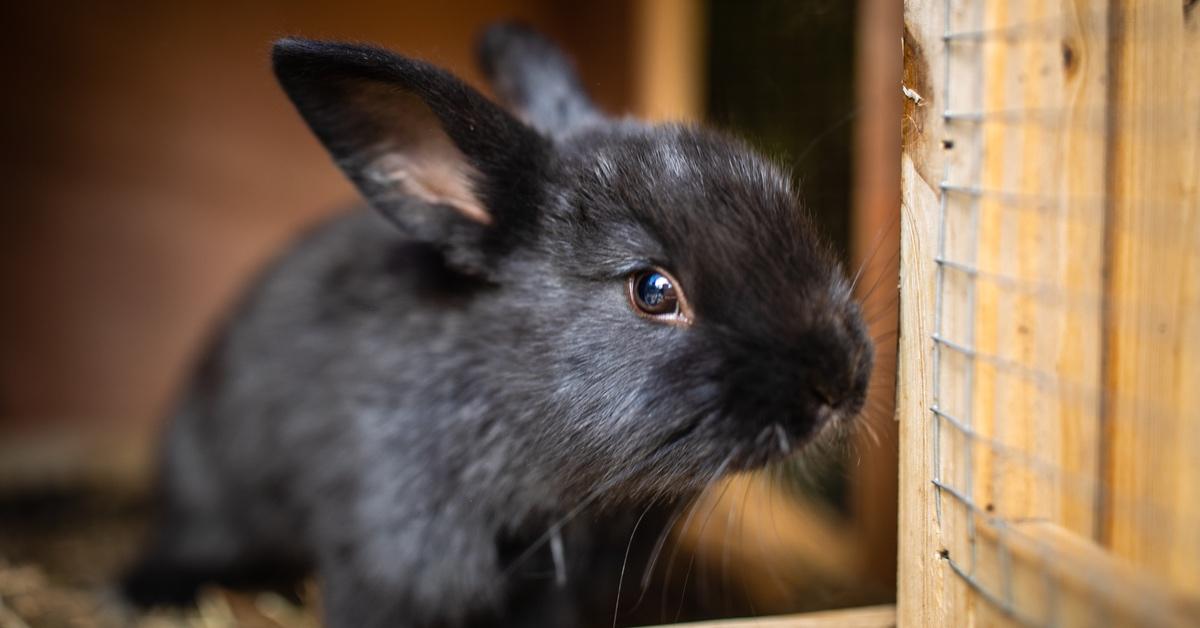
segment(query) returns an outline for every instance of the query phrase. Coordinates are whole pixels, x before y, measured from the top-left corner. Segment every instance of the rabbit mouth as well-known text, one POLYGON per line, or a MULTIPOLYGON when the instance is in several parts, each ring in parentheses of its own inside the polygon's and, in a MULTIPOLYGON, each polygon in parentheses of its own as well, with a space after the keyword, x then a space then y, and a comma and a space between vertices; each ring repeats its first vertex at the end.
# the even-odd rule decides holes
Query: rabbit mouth
POLYGON ((729 456, 721 455, 723 472, 749 471, 805 454, 813 444, 843 430, 839 427, 846 424, 847 409, 825 405, 806 408, 801 416, 776 416, 772 420, 760 419, 749 424, 744 416, 710 408, 694 413, 690 419, 665 436, 650 453, 649 458, 691 459, 702 467, 706 464, 694 457, 700 453, 711 462, 714 451, 722 451, 729 456))
POLYGON ((773 421, 761 428, 748 445, 743 445, 734 458, 730 468, 737 471, 749 471, 802 455, 815 443, 825 439, 831 434, 838 431, 840 425, 844 423, 841 413, 830 407, 822 407, 816 410, 816 414, 811 420, 801 422, 802 427, 797 430, 795 424, 784 421, 773 421))

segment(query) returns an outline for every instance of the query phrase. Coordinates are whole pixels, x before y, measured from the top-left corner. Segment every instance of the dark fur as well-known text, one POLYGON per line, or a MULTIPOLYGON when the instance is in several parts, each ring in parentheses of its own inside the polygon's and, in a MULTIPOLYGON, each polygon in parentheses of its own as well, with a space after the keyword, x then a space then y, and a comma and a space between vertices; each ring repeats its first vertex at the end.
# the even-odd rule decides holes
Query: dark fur
MULTIPOLYGON (((157 541, 128 587, 136 600, 182 599, 198 581, 252 562, 318 571, 328 620, 332 626, 424 626, 475 623, 570 625, 594 610, 573 588, 529 588, 520 552, 591 495, 627 527, 597 529, 586 516, 568 526, 567 556, 575 583, 606 609, 616 583, 607 576, 588 581, 590 555, 609 568, 614 557, 605 535, 628 539, 628 519, 652 499, 679 499, 699 490, 722 468, 754 468, 782 455, 774 424, 798 447, 827 424, 853 418, 863 402, 873 351, 840 268, 798 202, 787 176, 736 140, 700 128, 601 119, 565 60, 545 39, 508 25, 488 34, 481 49, 493 81, 529 127, 441 69, 371 47, 297 40, 280 41, 274 51, 275 72, 298 109, 375 208, 338 218, 307 237, 271 268, 224 328, 168 434, 163 481, 166 514, 157 541), (473 175, 471 190, 493 220, 484 225, 443 204, 420 202, 365 173, 382 136, 445 132, 473 175), (653 264, 676 276, 695 311, 694 324, 684 329, 635 315, 626 297, 626 277, 653 264)), ((528 564, 546 563, 549 553, 539 550, 528 564)), ((390 151, 422 145, 406 138, 390 151)))

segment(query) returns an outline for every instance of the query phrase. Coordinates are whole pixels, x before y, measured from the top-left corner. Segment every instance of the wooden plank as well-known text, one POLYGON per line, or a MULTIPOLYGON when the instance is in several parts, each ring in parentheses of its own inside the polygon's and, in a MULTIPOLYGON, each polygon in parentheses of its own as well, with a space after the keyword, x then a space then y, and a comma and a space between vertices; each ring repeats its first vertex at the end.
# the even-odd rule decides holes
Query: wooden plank
POLYGON ((955 183, 978 184, 975 233, 965 234, 975 257, 974 305, 968 338, 954 338, 977 352, 971 364, 971 403, 965 419, 980 436, 970 452, 972 497, 982 510, 1011 518, 1043 518, 1064 523, 1089 539, 1094 535, 1098 454, 1103 239, 1101 191, 1104 179, 1105 18, 1102 6, 1068 3, 1027 2, 987 3, 981 30, 991 33, 1014 32, 1012 37, 989 37, 982 45, 984 83, 979 104, 979 144, 963 146, 980 154, 979 180, 955 183))
POLYGON ((1111 5, 1118 28, 1114 35, 1112 141, 1110 183, 1109 235, 1112 247, 1110 258, 1107 380, 1107 479, 1113 492, 1106 504, 1104 538, 1113 551, 1194 595, 1200 594, 1200 487, 1194 465, 1200 442, 1200 391, 1200 204, 1197 199, 1200 112, 1200 74, 1196 68, 1198 32, 1196 6, 1176 0, 1114 0, 1111 5))
POLYGON ((931 337, 934 331, 936 300, 936 270, 933 260, 937 254, 940 205, 935 172, 941 171, 941 154, 930 145, 943 135, 940 117, 932 113, 940 104, 936 96, 943 88, 938 68, 944 63, 936 25, 944 21, 941 1, 918 0, 905 3, 904 86, 925 99, 925 108, 913 98, 906 99, 902 138, 904 142, 901 171, 901 298, 897 410, 900 434, 898 575, 897 582, 898 624, 906 626, 944 625, 947 617, 945 569, 940 567, 941 544, 936 491, 930 481, 934 476, 935 430, 928 411, 932 406, 933 370, 931 337))
MULTIPOLYGON (((1180 260, 1181 292, 1179 299, 1185 314, 1178 332, 1179 397, 1176 402, 1179 433, 1174 440, 1174 458, 1183 465, 1176 467, 1175 515, 1176 525, 1172 526, 1175 550, 1172 554, 1168 574, 1176 588, 1194 599, 1200 595, 1200 518, 1200 481, 1190 464, 1200 449, 1200 384, 1200 122, 1200 80, 1194 64, 1200 57, 1200 6, 1191 1, 1182 34, 1181 58, 1191 61, 1183 67, 1182 106, 1176 110, 1186 123, 1188 112, 1192 114, 1192 122, 1181 135, 1185 146, 1178 165, 1181 180, 1180 200, 1183 207, 1182 224, 1191 221, 1190 244, 1186 245, 1184 259, 1180 260)), ((1180 231, 1184 239, 1189 238, 1186 227, 1180 231)))
POLYGON ((855 434, 859 463, 851 467, 851 503, 863 586, 894 593, 896 572, 898 435, 895 417, 895 374, 898 315, 899 181, 901 96, 895 88, 901 80, 901 59, 896 53, 896 41, 902 32, 902 5, 894 0, 858 0, 856 79, 858 108, 872 113, 856 117, 853 183, 852 257, 858 278, 856 286, 876 349, 876 365, 870 386, 867 407, 862 418, 868 425, 855 434))
MULTIPOLYGON (((921 44, 927 110, 909 108, 905 122, 920 131, 903 145, 913 167, 902 171, 904 206, 901 368, 901 556, 898 611, 904 625, 1000 625, 1012 623, 1012 616, 996 603, 997 592, 1012 591, 1004 544, 979 535, 987 519, 996 516, 1014 519, 1040 518, 1056 521, 1085 539, 1095 536, 1098 475, 1103 238, 1104 139, 1107 19, 1094 3, 1066 0, 1056 3, 950 3, 951 15, 940 13, 946 2, 906 2, 906 35, 921 44), (937 510, 939 499, 925 484, 933 477, 953 487, 962 499, 942 496, 940 522, 923 520, 921 508, 937 510), (949 264, 941 276, 940 312, 932 301, 939 272, 922 256, 944 255, 949 264), (936 331, 949 342, 934 359, 921 339, 936 331), (928 409, 934 404, 954 419, 929 427, 928 409), (921 386, 937 386, 937 398, 915 403, 921 386), (945 47, 940 40, 945 30, 970 34, 945 47), (936 184, 944 181, 954 188, 945 198, 944 218, 936 184), (938 360, 938 381, 933 382, 932 360, 938 360), (930 548, 942 552, 940 561, 929 558, 930 548), (945 124, 937 116, 946 110, 953 119, 945 124), (951 560, 962 573, 949 571, 951 560)), ((906 86, 915 73, 907 63, 906 86)))
MULTIPOLYGON (((939 267, 935 334, 941 339, 935 347, 935 365, 933 406, 938 409, 935 426, 936 448, 934 478, 950 490, 939 491, 937 506, 940 512, 940 560, 935 564, 943 573, 943 592, 946 598, 945 625, 968 626, 979 621, 975 593, 961 574, 973 572, 978 561, 974 541, 974 485, 979 475, 976 440, 948 417, 957 417, 957 423, 974 430, 975 361, 971 353, 950 349, 946 339, 968 348, 976 344, 976 280, 973 274, 939 267)), ((962 118, 951 120, 952 115, 981 111, 983 105, 988 38, 967 38, 946 45, 942 65, 932 70, 946 81, 942 91, 934 94, 934 107, 945 124, 940 136, 944 168, 937 176, 937 184, 976 189, 983 177, 985 126, 962 118)), ((950 193, 942 192, 938 257, 971 268, 978 264, 979 198, 971 193, 950 193)), ((976 2, 948 2, 949 13, 938 26, 938 38, 954 33, 984 32, 986 28, 984 6, 976 2)))
POLYGON ((946 137, 939 111, 943 89, 944 47, 941 40, 945 3, 940 0, 907 0, 904 7, 903 87, 907 90, 902 121, 901 194, 901 259, 897 407, 900 441, 897 618, 899 626, 953 626, 946 569, 941 558, 942 542, 936 490, 930 480, 935 477, 935 452, 937 433, 929 412, 933 404, 933 348, 931 338, 935 329, 936 287, 940 198, 937 185, 944 167, 939 143, 946 137))
POLYGON ((1099 527, 1097 516, 1100 500, 1100 436, 1102 371, 1104 234, 1102 193, 1106 174, 1104 121, 1107 115, 1108 9, 1101 3, 1084 0, 1062 1, 1061 39, 1049 43, 1059 45, 1061 85, 1057 87, 1063 114, 1056 146, 1056 158, 1065 168, 1058 190, 1058 223, 1049 235, 1059 263, 1062 308, 1068 315, 1057 317, 1052 335, 1041 339, 1058 345, 1046 363, 1055 365, 1060 384, 1056 398, 1061 448, 1058 463, 1058 524, 1086 538, 1098 539, 1099 527))
POLYGON ((678 624, 672 624, 678 626, 688 626, 696 628, 770 628, 891 628, 897 625, 896 608, 891 605, 876 606, 855 608, 767 618, 755 618, 740 620, 712 621, 678 624))
POLYGON ((1199 52, 1196 4, 1165 1, 952 4, 949 18, 939 13, 941 2, 906 3, 907 38, 920 44, 919 59, 906 58, 905 85, 924 75, 923 97, 933 110, 953 110, 956 120, 942 127, 930 112, 910 107, 904 122, 916 132, 905 136, 901 374, 901 556, 898 614, 904 625, 1004 625, 1022 617, 1077 626, 1108 620, 1120 625, 1178 625, 1193 621, 1200 581, 1200 484, 1190 468, 1200 437, 1200 202, 1197 191, 1200 174, 1200 76, 1190 64, 1199 52), (927 421, 932 404, 958 419, 958 435, 927 421), (964 272, 939 274, 923 257, 942 252, 964 272), (952 44, 952 53, 938 43, 941 28, 978 34, 952 44), (939 499, 927 483, 932 477, 954 487, 963 499, 939 499), (933 351, 923 341, 935 330, 955 345, 952 350, 933 351), (1088 541, 1097 536, 1138 569, 1132 571, 1088 541), (927 554, 936 547, 962 572, 952 576, 927 554), (935 180, 959 187, 940 208, 935 180), (940 85, 937 62, 950 65, 951 84, 940 85), (1039 522, 993 527, 996 518, 1039 522), (943 138, 947 153, 938 158, 932 139, 943 138), (941 307, 929 300, 940 289, 941 307))
POLYGON ((704 59, 703 50, 704 18, 703 3, 692 0, 654 0, 634 3, 634 24, 635 72, 634 99, 637 116, 652 120, 674 120, 697 121, 703 116, 703 77, 704 59))
POLYGON ((929 413, 932 402, 932 355, 930 338, 933 331, 935 296, 933 254, 937 244, 935 214, 938 203, 936 194, 920 177, 909 155, 904 155, 902 161, 902 255, 900 335, 897 408, 900 435, 898 576, 897 581, 897 608, 900 626, 943 626, 947 611, 943 581, 946 573, 940 560, 941 541, 934 486, 929 480, 934 477, 934 453, 935 435, 929 413))
POLYGON ((1141 627, 1148 626, 1193 626, 1200 622, 1200 607, 1185 597, 1176 595, 1155 578, 1121 561, 1099 545, 1064 527, 1046 521, 1033 521, 992 525, 985 521, 979 527, 981 542, 1001 548, 1000 559, 1011 587, 1002 593, 995 607, 1004 621, 1014 621, 1028 625, 1141 627))

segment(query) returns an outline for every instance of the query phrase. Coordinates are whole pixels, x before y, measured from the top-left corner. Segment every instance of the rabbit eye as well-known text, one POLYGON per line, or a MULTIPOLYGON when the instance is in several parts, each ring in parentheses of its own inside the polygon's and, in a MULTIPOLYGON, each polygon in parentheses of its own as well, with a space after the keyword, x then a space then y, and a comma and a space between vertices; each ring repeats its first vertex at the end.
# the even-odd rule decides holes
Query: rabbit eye
POLYGON ((671 323, 684 324, 690 323, 690 317, 680 289, 675 279, 664 271, 657 269, 647 269, 632 274, 629 279, 629 298, 634 309, 641 315, 671 323))
POLYGON ((663 314, 675 311, 678 306, 678 300, 673 282, 664 274, 654 271, 647 271, 639 274, 635 289, 636 305, 643 311, 649 314, 663 314))

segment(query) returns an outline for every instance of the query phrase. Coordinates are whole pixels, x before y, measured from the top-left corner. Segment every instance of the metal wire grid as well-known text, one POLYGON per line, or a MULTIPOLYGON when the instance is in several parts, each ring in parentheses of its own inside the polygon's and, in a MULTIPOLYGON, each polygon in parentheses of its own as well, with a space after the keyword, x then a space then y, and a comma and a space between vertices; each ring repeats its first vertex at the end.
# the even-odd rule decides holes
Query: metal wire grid
MULTIPOLYGON (((1067 119, 1064 109, 986 92, 1012 77, 988 76, 987 46, 1031 41, 1037 46, 1065 46, 1068 28, 1087 30, 1108 20, 1105 13, 1087 14, 1088 5, 1074 5, 1075 14, 998 26, 986 24, 985 0, 944 0, 942 84, 935 98, 946 134, 943 146, 947 155, 940 184, 938 230, 935 258, 935 295, 932 343, 932 406, 928 409, 932 436, 934 504, 943 542, 942 561, 977 597, 1020 624, 1052 627, 1062 622, 1062 605, 1074 603, 1053 569, 1068 559, 1063 550, 1029 534, 1021 520, 983 500, 979 484, 1005 477, 995 469, 1017 470, 1070 498, 1097 505, 1095 516, 1130 521, 1142 528, 1199 524, 1171 518, 1175 506, 1148 495, 1117 494, 1097 472, 1079 473, 1020 445, 1006 443, 1004 417, 998 417, 1000 392, 1014 384, 1032 398, 1080 400, 1084 405, 1104 403, 1107 393, 1103 379, 1075 378, 1035 359, 1009 357, 995 341, 1008 331, 1002 323, 1030 322, 1035 346, 1056 328, 1036 330, 1045 311, 1072 321, 1075 314, 1093 315, 1134 304, 1116 302, 1100 287, 1065 285, 1064 281, 1008 271, 1013 241, 992 230, 981 234, 981 212, 993 220, 985 224, 994 229, 999 209, 1005 230, 1016 215, 1038 214, 1037 225, 1100 234, 1113 227, 1147 245, 1179 246, 1183 241, 1174 234, 1107 224, 1105 192, 1097 190, 1096 197, 1065 196, 1053 186, 1031 194, 1007 183, 983 185, 983 181, 1012 180, 985 167, 987 129, 1005 128, 1003 144, 1022 147, 1069 122, 1074 133, 1099 138, 1107 133, 1108 102, 1071 102, 1073 117, 1067 119), (988 338, 976 338, 975 313, 1009 299, 1033 301, 1034 320, 993 309, 988 338), (1014 583, 1014 557, 1040 571, 1044 585, 1036 605, 1014 583), (1002 257, 978 257, 983 239, 1003 250, 1002 257), (978 396, 977 370, 990 386, 989 397, 978 396), (1034 564, 1030 565, 1029 547, 1037 548, 1034 564), (1012 551, 1018 544, 1026 550, 1017 557, 1012 551)), ((1118 621, 1105 612, 1107 601, 1120 596, 1119 584, 1097 572, 1074 572, 1096 599, 1090 626, 1118 621)), ((1190 109, 1163 100, 1138 105, 1169 120, 1190 109)), ((1177 410, 1161 407, 1156 399, 1134 398, 1147 417, 1177 410)), ((996 12, 1016 16, 1039 0, 1017 1, 996 12)), ((1139 618, 1170 617, 1152 603, 1139 618)), ((1030 59, 1016 58, 998 67, 1019 68, 1030 59)), ((1138 203, 1142 209, 1156 208, 1151 200, 1138 203)), ((988 489, 997 496, 1006 489, 1002 486, 988 489)), ((1156 45, 1143 38, 1138 45, 1156 45)))
MULTIPOLYGON (((1057 37, 1054 25, 1024 25, 985 31, 981 1, 968 11, 953 0, 946 0, 943 42, 946 47, 943 81, 942 118, 950 137, 973 136, 976 163, 956 171, 948 159, 940 188, 940 213, 936 265, 935 331, 932 337, 933 405, 930 409, 933 437, 933 460, 936 514, 939 525, 951 535, 963 532, 952 527, 963 518, 947 516, 948 509, 965 509, 967 557, 958 552, 943 551, 942 557, 953 573, 989 604, 1019 623, 1034 626, 1053 626, 1059 622, 1057 582, 1047 574, 1045 581, 1046 604, 1035 616, 1016 603, 1013 584, 1012 557, 1006 538, 1022 533, 1007 520, 976 503, 973 493, 975 466, 973 452, 976 445, 986 446, 998 457, 1011 459, 1053 481, 1063 482, 1065 470, 975 430, 972 413, 976 366, 983 362, 1045 387, 1071 386, 1052 373, 1040 371, 998 355, 977 351, 973 315, 977 306, 977 284, 986 280, 1013 290, 1027 290, 1048 301, 1056 299, 1065 303, 1073 298, 1058 285, 1031 285, 1025 280, 980 269, 976 254, 962 260, 950 254, 950 245, 963 238, 968 242, 980 242, 979 201, 988 196, 1001 199, 1005 205, 1021 208, 1037 207, 1046 199, 1028 199, 1004 190, 984 190, 975 179, 984 146, 980 128, 985 122, 1027 120, 1048 116, 1047 112, 1031 111, 985 112, 970 103, 952 103, 952 80, 962 80, 951 68, 957 62, 980 65, 981 46, 996 37, 1057 37), (953 273, 955 281, 965 281, 965 325, 960 337, 951 337, 945 325, 946 285, 953 273), (988 579, 982 578, 978 524, 982 519, 1000 534, 994 546, 999 573, 988 579), (952 432, 966 447, 960 447, 962 478, 943 478, 944 429, 952 432), (953 359, 967 396, 951 406, 943 404, 943 368, 953 359), (968 209, 967 229, 952 233, 948 223, 952 203, 968 209), (969 12, 975 24, 955 31, 954 16, 969 12)), ((983 94, 983 72, 975 71, 973 93, 983 94)), ((1028 540, 1039 545, 1046 560, 1052 560, 1054 549, 1032 539, 1028 540)), ((1077 479, 1089 490, 1096 490, 1094 477, 1077 479)), ((955 246, 962 251, 976 251, 976 246, 955 246)), ((1101 391, 1081 391, 1081 394, 1097 394, 1101 391)), ((1103 591, 1104 582, 1094 583, 1103 591)))
MULTIPOLYGON (((944 481, 942 475, 942 424, 948 420, 964 434, 972 434, 969 412, 963 419, 949 417, 941 408, 942 361, 947 345, 945 337, 943 320, 946 274, 951 269, 974 270, 975 260, 959 262, 947 259, 947 247, 949 200, 951 193, 975 188, 972 184, 963 185, 952 183, 951 167, 948 160, 941 187, 938 252, 936 271, 935 332, 933 336, 933 406, 931 410, 933 434, 934 475, 932 482, 936 488, 935 503, 938 525, 944 527, 948 522, 944 512, 943 496, 947 495, 958 501, 967 508, 968 516, 967 538, 971 551, 969 565, 964 568, 957 555, 944 550, 942 557, 954 572, 983 596, 998 607, 1011 609, 1016 612, 1006 595, 997 595, 979 583, 974 576, 977 565, 975 518, 979 511, 970 495, 962 493, 944 481)), ((980 115, 966 115, 954 112, 950 97, 952 53, 955 49, 954 42, 961 38, 971 40, 966 31, 955 33, 952 27, 953 1, 945 0, 945 25, 943 39, 946 46, 946 59, 943 80, 943 121, 948 126, 958 120, 969 121, 983 119, 980 115)), ((968 291, 968 309, 973 312, 975 304, 975 282, 972 278, 968 291)), ((967 360, 966 367, 967 390, 970 390, 974 369, 974 360, 967 360)), ((966 461, 966 483, 970 485, 972 462, 969 454, 966 461)), ((974 343, 973 330, 968 326, 965 349, 974 343)), ((976 219, 972 231, 977 234, 978 225, 976 219)), ((977 212, 971 213, 977 220, 977 212)))

